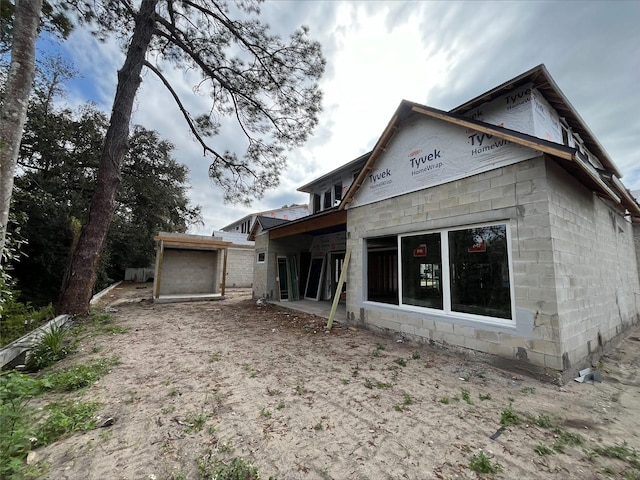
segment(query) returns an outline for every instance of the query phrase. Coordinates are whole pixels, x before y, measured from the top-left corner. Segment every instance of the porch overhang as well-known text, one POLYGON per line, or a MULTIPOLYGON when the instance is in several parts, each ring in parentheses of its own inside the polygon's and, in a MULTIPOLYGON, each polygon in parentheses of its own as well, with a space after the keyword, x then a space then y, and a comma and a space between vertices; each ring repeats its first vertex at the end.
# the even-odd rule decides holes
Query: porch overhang
POLYGON ((308 217, 302 218, 273 228, 269 230, 269 239, 272 240, 302 234, 315 234, 317 235, 339 231, 346 229, 347 217, 347 212, 344 210, 333 210, 308 217))

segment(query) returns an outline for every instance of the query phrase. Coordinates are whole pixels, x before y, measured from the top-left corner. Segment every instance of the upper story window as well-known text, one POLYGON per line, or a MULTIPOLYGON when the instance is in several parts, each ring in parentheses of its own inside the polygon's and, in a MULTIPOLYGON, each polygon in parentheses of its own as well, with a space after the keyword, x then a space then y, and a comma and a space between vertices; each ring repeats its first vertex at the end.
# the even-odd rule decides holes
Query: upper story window
POLYGON ((330 189, 329 191, 324 192, 323 199, 323 211, 332 207, 332 197, 330 189))
POLYGON ((338 204, 339 204, 342 199, 342 183, 336 183, 333 188, 334 192, 333 191, 334 197, 334 206, 338 204))

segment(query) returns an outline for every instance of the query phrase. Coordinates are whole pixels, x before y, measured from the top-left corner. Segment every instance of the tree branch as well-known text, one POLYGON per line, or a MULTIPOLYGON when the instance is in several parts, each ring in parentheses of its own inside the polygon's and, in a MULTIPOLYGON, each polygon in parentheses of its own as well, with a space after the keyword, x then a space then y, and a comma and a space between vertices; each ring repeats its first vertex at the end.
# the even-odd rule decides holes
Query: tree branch
POLYGON ((181 112, 194 136, 205 152, 211 153, 215 158, 214 162, 220 161, 225 164, 226 167, 234 168, 237 170, 244 170, 257 178, 255 174, 252 170, 241 164, 237 164, 229 161, 209 146, 204 140, 198 131, 189 113, 184 106, 175 90, 158 69, 147 61, 144 61, 144 65, 152 71, 169 91, 181 112))

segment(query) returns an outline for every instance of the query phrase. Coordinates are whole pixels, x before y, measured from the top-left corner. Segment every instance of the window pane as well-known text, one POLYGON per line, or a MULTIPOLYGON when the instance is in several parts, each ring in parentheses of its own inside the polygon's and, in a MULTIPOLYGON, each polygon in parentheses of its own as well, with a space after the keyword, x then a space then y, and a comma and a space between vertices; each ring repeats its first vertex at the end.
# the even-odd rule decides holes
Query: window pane
POLYGON ((492 225, 494 226, 481 227, 449 232, 449 247, 451 286, 451 307, 452 311, 483 315, 500 318, 512 319, 510 292, 506 234, 506 225, 492 225))
POLYGON ((420 306, 439 309, 443 309, 443 302, 441 278, 441 237, 439 233, 405 237, 401 239, 402 256, 402 300, 403 304, 420 306))
POLYGON ((395 236, 370 239, 367 240, 367 300, 377 302, 392 304, 398 304, 398 267, 397 240, 395 236))

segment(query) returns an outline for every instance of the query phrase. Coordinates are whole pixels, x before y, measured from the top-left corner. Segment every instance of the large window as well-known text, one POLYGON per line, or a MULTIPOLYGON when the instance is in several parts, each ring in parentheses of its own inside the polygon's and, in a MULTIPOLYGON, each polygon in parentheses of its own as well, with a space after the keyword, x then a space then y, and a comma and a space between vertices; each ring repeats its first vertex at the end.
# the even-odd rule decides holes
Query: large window
POLYGON ((468 314, 503 319, 512 319, 512 299, 509 266, 508 228, 506 224, 495 224, 432 232, 371 239, 367 239, 367 297, 369 301, 394 304, 438 310, 446 314, 468 314))
POLYGON ((442 309, 443 305, 443 297, 441 279, 441 269, 442 265, 441 254, 441 237, 439 233, 401 237, 402 261, 402 303, 411 305, 442 309))
POLYGON ((398 255, 397 236, 367 239, 367 298, 371 301, 383 303, 398 304, 398 255))
POLYGON ((506 225, 495 225, 452 231, 448 232, 451 294, 451 311, 475 314, 500 318, 511 318, 511 302, 506 230, 506 225))

